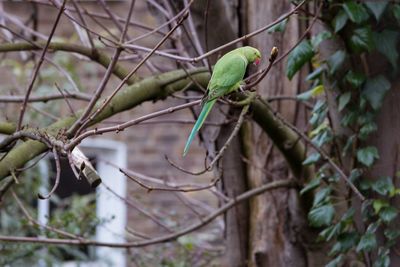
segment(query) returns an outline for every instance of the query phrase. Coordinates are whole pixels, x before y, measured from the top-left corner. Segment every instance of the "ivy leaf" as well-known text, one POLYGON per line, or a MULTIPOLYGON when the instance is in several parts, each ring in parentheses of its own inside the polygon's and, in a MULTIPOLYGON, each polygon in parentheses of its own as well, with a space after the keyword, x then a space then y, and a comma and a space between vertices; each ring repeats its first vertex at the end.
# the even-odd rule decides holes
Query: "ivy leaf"
POLYGON ((323 67, 319 67, 315 69, 312 73, 308 74, 305 80, 307 81, 314 80, 320 76, 323 72, 325 69, 323 67))
POLYGON ((329 67, 329 72, 331 75, 335 73, 338 69, 340 69, 344 62, 346 57, 346 52, 342 50, 339 50, 336 52, 327 59, 327 63, 329 67))
POLYGON ((392 180, 393 179, 389 176, 386 176, 381 178, 376 181, 374 181, 371 185, 372 190, 384 196, 385 196, 389 193, 394 190, 394 186, 392 180))
POLYGON ((350 232, 346 232, 341 234, 337 237, 337 241, 329 253, 331 255, 336 255, 334 254, 345 252, 356 246, 359 237, 357 233, 354 231, 350 232))
POLYGON ((366 80, 366 76, 364 74, 360 73, 358 73, 354 72, 351 70, 346 74, 345 79, 351 86, 355 88, 359 88, 364 82, 366 80))
POLYGON ((390 265, 389 249, 385 248, 380 248, 378 252, 378 256, 374 263, 373 267, 389 267, 390 265))
POLYGON ((312 142, 313 143, 319 147, 320 147, 324 144, 332 140, 333 138, 333 137, 329 129, 326 129, 324 130, 318 134, 311 140, 312 142))
POLYGON ((369 18, 368 12, 367 11, 362 4, 358 4, 354 1, 346 1, 348 2, 344 3, 343 8, 347 14, 351 21, 352 21, 357 24, 359 24, 365 21, 369 18))
POLYGON ((372 78, 367 79, 367 80, 364 85, 363 91, 362 92, 362 96, 369 102, 371 106, 374 110, 378 110, 381 106, 383 102, 384 97, 387 91, 390 89, 391 85, 389 81, 382 75, 379 75, 372 78))
POLYGON ((319 85, 307 91, 296 96, 297 99, 306 101, 307 100, 311 98, 311 97, 315 97, 323 93, 324 91, 324 87, 323 85, 319 85))
POLYGON ((319 235, 317 241, 321 241, 322 240, 326 241, 330 241, 333 237, 341 233, 343 229, 343 225, 342 223, 338 223, 338 224, 330 226, 322 231, 319 235))
POLYGON ((377 21, 379 21, 386 8, 388 4, 388 1, 382 0, 378 1, 367 1, 364 3, 368 9, 372 12, 375 17, 377 21))
POLYGON ((355 211, 356 210, 352 207, 348 209, 342 217, 341 220, 343 222, 352 224, 350 223, 352 223, 352 219, 354 215, 355 211))
POLYGON ((398 210, 394 207, 390 206, 389 207, 385 207, 380 211, 379 216, 382 220, 383 222, 388 223, 389 223, 395 219, 398 214, 398 210))
POLYGON ((400 5, 398 4, 394 4, 392 7, 394 17, 396 18, 399 23, 400 23, 400 5))
POLYGON ((309 40, 304 40, 289 54, 288 59, 286 70, 286 74, 290 81, 293 77, 299 70, 304 64, 311 60, 311 59, 314 55, 314 52, 311 45, 309 40))
POLYGON ((269 33, 280 32, 284 32, 285 29, 288 21, 288 18, 287 18, 283 20, 279 23, 273 26, 269 29, 266 31, 269 33))
POLYGON ((329 126, 327 122, 324 122, 322 123, 316 128, 309 133, 309 137, 312 138, 322 133, 327 130, 329 126))
POLYGON ((386 229, 384 232, 385 237, 389 239, 390 240, 394 240, 398 238, 399 236, 400 238, 400 230, 396 229, 386 229))
POLYGON ((317 192, 314 198, 313 205, 313 207, 317 207, 320 203, 324 202, 329 196, 332 190, 330 187, 325 187, 317 192))
POLYGON ((304 165, 308 165, 316 163, 321 157, 319 153, 315 152, 317 153, 314 153, 310 155, 304 160, 302 164, 304 165))
POLYGON ((342 9, 336 14, 336 15, 332 21, 332 25, 335 33, 339 32, 346 24, 348 20, 348 16, 346 12, 342 9))
POLYGON ((386 200, 380 199, 375 199, 372 204, 375 214, 379 214, 379 212, 380 212, 382 208, 390 206, 389 205, 389 204, 386 200))
POLYGON ((362 171, 359 169, 354 169, 350 172, 349 179, 350 181, 354 183, 362 174, 362 171))
POLYGON ((399 33, 396 31, 389 30, 385 30, 379 33, 377 32, 374 32, 373 36, 375 40, 375 44, 378 51, 384 55, 391 64, 394 69, 397 69, 397 63, 399 55, 397 50, 397 46, 399 38, 399 33))
POLYGON ((369 122, 368 122, 361 127, 359 131, 359 137, 361 140, 365 140, 370 134, 376 131, 378 127, 377 126, 375 122, 371 121, 369 122))
POLYGON ((357 151, 357 160, 364 165, 368 167, 369 167, 374 163, 375 159, 379 159, 378 151, 376 147, 371 146, 367 146, 369 147, 362 148, 357 151))
POLYGON ((319 227, 328 225, 332 222, 334 215, 335 211, 333 205, 331 204, 327 204, 316 208, 314 208, 309 212, 308 217, 309 222, 311 226, 315 227, 319 227))
POLYGON ((324 266, 326 267, 335 267, 342 266, 341 264, 344 258, 344 256, 342 255, 340 255, 331 261, 327 263, 328 264, 324 266))
POLYGON ((323 31, 317 34, 317 35, 312 37, 311 39, 311 43, 315 51, 318 47, 321 42, 328 39, 332 38, 332 34, 328 31, 323 31))
POLYGON ((300 195, 302 195, 316 188, 320 185, 320 181, 321 181, 320 177, 318 177, 313 179, 300 191, 300 195))
POLYGON ((374 250, 372 249, 376 248, 377 244, 376 238, 374 233, 367 232, 367 233, 362 236, 356 248, 357 252, 364 251, 368 252, 369 251, 374 250))
POLYGON ((370 26, 366 26, 361 28, 355 29, 349 40, 349 45, 352 49, 354 52, 359 53, 366 51, 371 52, 374 47, 374 42, 371 29, 370 26))
POLYGON ((343 149, 342 153, 343 157, 347 155, 347 154, 353 146, 354 143, 356 139, 356 135, 351 135, 353 136, 348 137, 345 145, 343 148, 343 149))
POLYGON ((347 92, 346 92, 340 95, 339 99, 339 103, 338 107, 339 111, 342 111, 350 101, 351 97, 351 92, 349 91, 347 92))

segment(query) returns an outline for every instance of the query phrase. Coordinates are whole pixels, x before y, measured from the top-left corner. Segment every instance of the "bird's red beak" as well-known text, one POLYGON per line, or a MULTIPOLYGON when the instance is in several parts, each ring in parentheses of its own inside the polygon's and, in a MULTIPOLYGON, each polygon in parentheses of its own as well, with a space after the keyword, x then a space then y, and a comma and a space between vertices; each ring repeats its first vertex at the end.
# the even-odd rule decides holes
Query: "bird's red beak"
POLYGON ((261 60, 260 58, 256 58, 254 62, 254 65, 257 65, 255 66, 259 65, 259 64, 261 60))

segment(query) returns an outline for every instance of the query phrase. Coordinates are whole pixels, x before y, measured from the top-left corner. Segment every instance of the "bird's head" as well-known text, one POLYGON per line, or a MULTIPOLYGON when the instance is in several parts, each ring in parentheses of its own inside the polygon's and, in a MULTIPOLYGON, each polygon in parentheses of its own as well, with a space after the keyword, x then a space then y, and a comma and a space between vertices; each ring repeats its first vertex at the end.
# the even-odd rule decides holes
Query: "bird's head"
POLYGON ((260 63, 261 59, 261 54, 259 50, 255 48, 250 46, 247 46, 242 48, 242 52, 243 54, 249 62, 249 63, 253 63, 253 64, 257 65, 260 63))

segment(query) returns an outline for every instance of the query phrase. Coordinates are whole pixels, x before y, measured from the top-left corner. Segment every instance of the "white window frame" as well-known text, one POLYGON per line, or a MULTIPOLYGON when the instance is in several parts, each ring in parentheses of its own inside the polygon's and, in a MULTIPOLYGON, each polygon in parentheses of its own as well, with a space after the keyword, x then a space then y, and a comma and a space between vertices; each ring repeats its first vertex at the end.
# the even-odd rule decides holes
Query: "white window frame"
MULTIPOLYGON (((109 188, 124 199, 126 195, 126 177, 114 167, 106 162, 110 162, 122 168, 126 168, 127 164, 127 148, 124 143, 107 139, 99 139, 86 139, 78 146, 87 157, 95 156, 97 160, 96 164, 96 168, 101 178, 109 188)), ((112 217, 115 218, 107 221, 96 228, 95 240, 101 242, 110 242, 121 243, 125 242, 125 228, 127 220, 127 211, 125 203, 120 199, 115 196, 104 187, 100 185, 96 190, 96 214, 98 218, 104 218, 108 219, 112 217)), ((96 247, 96 261, 86 262, 74 262, 74 261, 62 263, 60 267, 71 267, 75 266, 88 267, 96 266, 119 267, 126 267, 126 259, 125 250, 120 248, 96 247)), ((49 212, 49 200, 38 200, 38 221, 43 224, 47 224, 49 212)), ((49 176, 47 164, 45 161, 41 161, 39 166, 42 179, 43 188, 43 192, 47 191, 49 176)))

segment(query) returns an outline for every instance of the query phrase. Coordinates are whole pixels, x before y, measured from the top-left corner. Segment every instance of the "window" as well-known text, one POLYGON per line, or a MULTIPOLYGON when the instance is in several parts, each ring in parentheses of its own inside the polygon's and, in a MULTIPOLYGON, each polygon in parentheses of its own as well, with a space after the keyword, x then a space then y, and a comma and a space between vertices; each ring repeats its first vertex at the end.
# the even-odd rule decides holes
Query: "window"
MULTIPOLYGON (((110 189, 120 196, 125 197, 126 191, 126 183, 125 176, 115 168, 108 164, 109 161, 120 167, 126 167, 127 157, 127 152, 126 147, 123 143, 110 140, 98 139, 86 139, 79 147, 85 154, 92 161, 102 180, 110 189)), ((116 197, 103 186, 99 185, 95 191, 95 202, 97 218, 106 220, 95 228, 94 238, 98 241, 109 242, 125 242, 124 236, 126 221, 126 207, 122 201, 116 197)), ((66 262, 62 264, 62 267, 82 266, 126 266, 125 254, 123 249, 100 247, 95 247, 93 251, 86 247, 82 247, 81 251, 88 255, 93 254, 96 260, 84 263, 71 260, 71 255, 66 255, 66 262)), ((61 162, 61 166, 63 169, 59 188, 56 193, 61 199, 75 194, 84 195, 93 192, 89 185, 82 181, 77 181, 71 172, 68 162, 66 160, 61 162)), ((39 222, 46 224, 51 213, 52 208, 49 200, 40 200, 38 203, 38 218, 39 222)), ((49 180, 50 173, 48 164, 43 160, 40 164, 40 170, 43 184, 47 185, 49 180)), ((47 193, 47 186, 44 185, 43 191, 47 193)))

